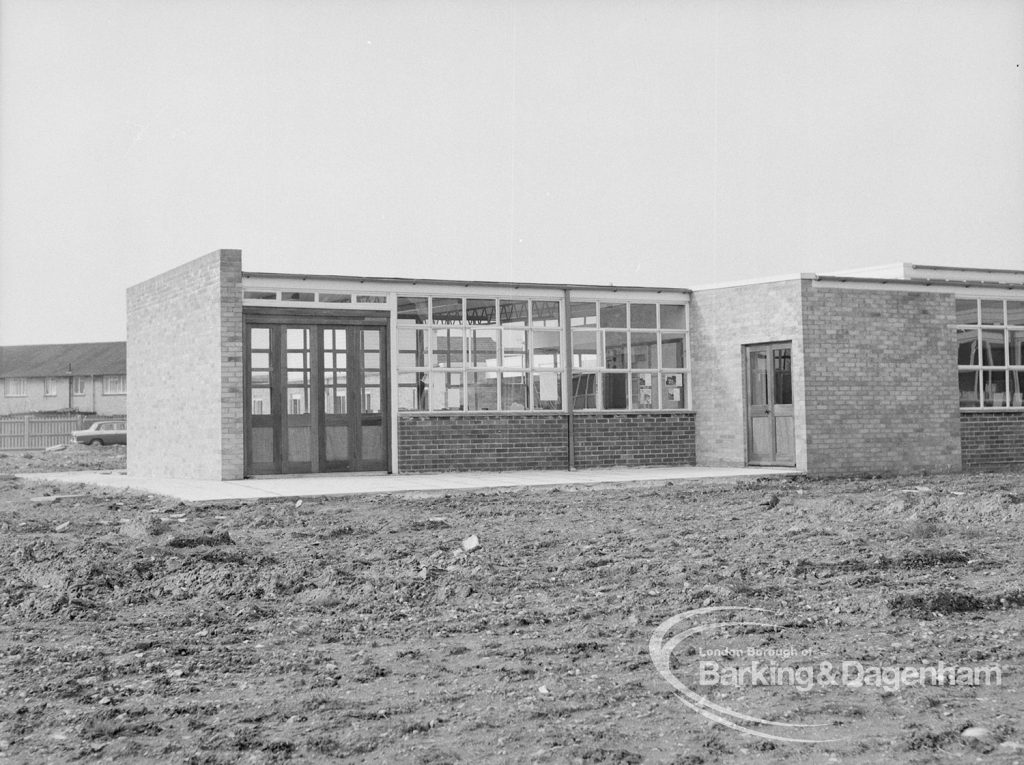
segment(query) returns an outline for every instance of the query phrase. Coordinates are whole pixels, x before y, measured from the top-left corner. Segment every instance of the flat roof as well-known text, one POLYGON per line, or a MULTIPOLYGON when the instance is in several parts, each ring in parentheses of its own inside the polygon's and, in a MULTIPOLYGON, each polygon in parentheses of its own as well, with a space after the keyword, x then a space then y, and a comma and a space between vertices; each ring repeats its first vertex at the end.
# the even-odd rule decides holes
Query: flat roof
POLYGON ((429 285, 499 288, 504 289, 520 288, 601 291, 629 291, 659 293, 669 292, 691 294, 691 289, 680 287, 659 287, 606 284, 602 285, 474 280, 423 278, 357 276, 243 271, 242 277, 269 279, 342 281, 348 282, 397 284, 414 286, 429 285))
POLYGON ((313 274, 243 271, 243 277, 300 281, 338 281, 365 284, 384 284, 418 286, 477 287, 500 289, 526 289, 647 292, 654 294, 667 292, 689 294, 698 291, 799 279, 867 284, 888 284, 958 288, 978 287, 1019 290, 1024 288, 1024 270, 929 265, 908 263, 897 263, 889 265, 834 273, 805 273, 758 278, 718 284, 700 285, 694 288, 667 286, 656 287, 619 284, 554 283, 397 277, 385 277, 327 274, 313 274), (914 271, 947 273, 952 277, 959 274, 961 278, 941 278, 930 276, 915 276, 914 271), (992 275, 992 280, 968 278, 970 274, 992 275), (882 272, 890 268, 895 272, 891 275, 870 275, 872 271, 882 272))
POLYGON ((1000 274, 1012 274, 1024 278, 1024 270, 1010 269, 999 269, 979 267, 945 266, 939 266, 923 264, 907 264, 913 269, 921 269, 939 271, 970 272, 1000 274))
POLYGON ((942 287, 951 288, 993 288, 1003 290, 1024 290, 1024 283, 971 280, 953 280, 928 278, 874 277, 859 277, 821 274, 810 277, 816 281, 831 281, 843 283, 864 283, 942 287))
POLYGON ((843 283, 854 285, 890 285, 908 287, 924 287, 954 289, 978 288, 1000 290, 1024 290, 1024 271, 1018 270, 949 266, 935 266, 899 262, 892 264, 825 273, 804 273, 772 276, 696 286, 692 289, 699 292, 719 289, 798 280, 843 283))

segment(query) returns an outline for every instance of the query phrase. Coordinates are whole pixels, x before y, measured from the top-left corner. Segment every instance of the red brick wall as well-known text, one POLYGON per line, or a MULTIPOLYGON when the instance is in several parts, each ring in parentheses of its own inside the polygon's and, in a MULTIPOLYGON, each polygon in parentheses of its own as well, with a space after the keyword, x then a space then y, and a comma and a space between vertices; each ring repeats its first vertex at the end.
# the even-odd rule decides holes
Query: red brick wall
POLYGON ((400 415, 398 423, 398 472, 487 471, 541 469, 567 469, 567 427, 565 414, 510 414, 505 415, 485 414, 431 415, 400 415))
POLYGON ((955 324, 954 295, 866 289, 838 289, 805 282, 803 294, 803 365, 806 402, 807 472, 816 476, 868 473, 959 472, 961 468, 961 445, 955 333, 950 327, 955 324))
MULTIPOLYGON (((486 470, 567 469, 567 414, 510 414, 400 415, 398 426, 398 471, 407 473, 486 470)), ((578 413, 574 417, 577 467, 684 465, 694 465, 694 414, 690 412, 578 413)))
POLYGON ((975 412, 960 412, 962 461, 964 470, 971 470, 1014 467, 1024 469, 1024 411, 989 411, 975 412))
POLYGON ((628 413, 590 413, 574 415, 575 467, 584 468, 622 466, 650 466, 695 465, 695 415, 691 412, 632 412, 628 413))

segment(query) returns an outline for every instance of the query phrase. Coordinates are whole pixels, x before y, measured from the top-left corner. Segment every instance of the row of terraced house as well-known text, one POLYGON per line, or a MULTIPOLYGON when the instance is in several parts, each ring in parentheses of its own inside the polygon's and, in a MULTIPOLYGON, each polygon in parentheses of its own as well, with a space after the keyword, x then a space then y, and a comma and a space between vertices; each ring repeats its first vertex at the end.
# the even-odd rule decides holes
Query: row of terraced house
POLYGON ((0 416, 62 412, 71 412, 124 418, 127 408, 126 343, 112 342, 0 346, 0 416))

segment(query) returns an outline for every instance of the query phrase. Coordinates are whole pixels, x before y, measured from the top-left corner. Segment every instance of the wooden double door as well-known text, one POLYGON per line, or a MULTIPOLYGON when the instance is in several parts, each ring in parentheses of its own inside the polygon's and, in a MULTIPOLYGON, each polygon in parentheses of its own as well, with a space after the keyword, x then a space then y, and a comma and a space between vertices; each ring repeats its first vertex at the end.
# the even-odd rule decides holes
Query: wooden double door
POLYGON ((255 475, 387 470, 389 461, 389 422, 387 364, 387 328, 385 319, 354 320, 343 323, 255 316, 247 319, 245 333, 245 383, 248 406, 245 424, 245 453, 246 475, 255 475))
POLYGON ((792 375, 792 351, 791 342, 750 346, 746 347, 747 449, 747 462, 751 465, 795 466, 795 440, 792 375))

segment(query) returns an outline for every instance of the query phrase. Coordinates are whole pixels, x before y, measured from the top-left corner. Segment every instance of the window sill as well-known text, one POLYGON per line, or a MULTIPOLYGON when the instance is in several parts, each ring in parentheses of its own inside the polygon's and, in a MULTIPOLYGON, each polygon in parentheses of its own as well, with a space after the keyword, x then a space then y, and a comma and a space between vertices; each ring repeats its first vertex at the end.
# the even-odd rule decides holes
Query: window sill
POLYGON ((651 408, 649 409, 607 409, 603 410, 593 409, 575 409, 573 414, 588 415, 608 415, 631 414, 646 414, 651 413, 660 414, 683 413, 692 413, 696 410, 686 408, 678 409, 666 409, 662 408, 658 409, 651 408))
MULTIPOLYGON (((492 410, 470 411, 411 411, 403 410, 398 412, 399 417, 420 416, 491 416, 496 417, 512 415, 516 416, 523 415, 533 416, 544 415, 569 415, 565 409, 553 410, 514 410, 496 411, 492 410)), ((696 411, 692 409, 643 409, 601 410, 586 409, 586 410, 573 410, 574 415, 605 415, 609 416, 624 415, 657 414, 692 414, 696 411)))
POLYGON ((398 412, 399 416, 452 416, 456 417, 463 416, 491 416, 496 417, 512 415, 516 416, 523 415, 531 416, 546 415, 564 415, 568 413, 563 409, 539 410, 489 410, 467 411, 463 410, 441 411, 420 411, 402 410, 398 412))
POLYGON ((959 411, 962 413, 981 413, 1004 412, 1012 412, 1019 413, 1024 412, 1024 406, 993 406, 989 407, 960 407, 959 411))

